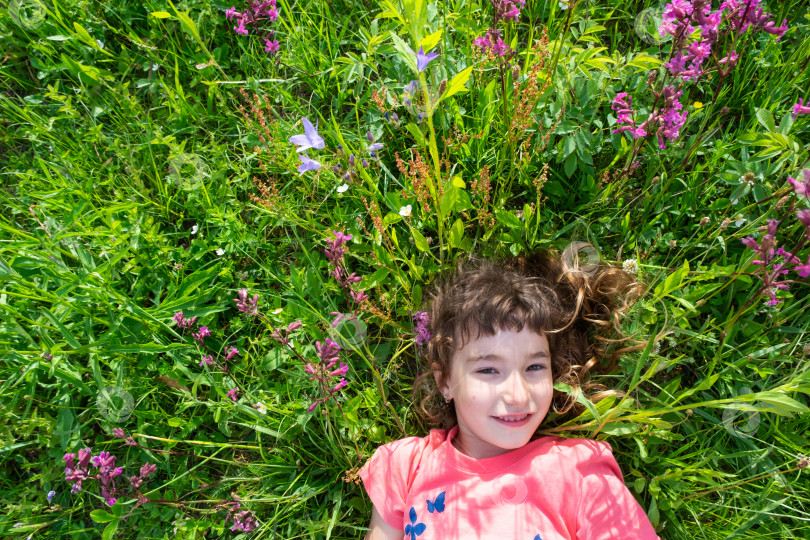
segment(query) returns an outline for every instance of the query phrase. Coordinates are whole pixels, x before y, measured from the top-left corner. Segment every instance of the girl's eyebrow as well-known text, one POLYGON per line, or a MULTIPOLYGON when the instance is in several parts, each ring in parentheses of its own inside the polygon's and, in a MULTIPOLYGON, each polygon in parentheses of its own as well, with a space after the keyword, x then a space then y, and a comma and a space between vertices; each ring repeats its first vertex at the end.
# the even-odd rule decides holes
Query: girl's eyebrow
MULTIPOLYGON (((482 354, 474 356, 468 359, 468 362, 487 361, 497 361, 502 359, 502 357, 493 353, 488 354, 482 354)), ((550 359, 550 354, 546 351, 538 351, 528 356, 529 359, 536 359, 541 358, 550 359)))

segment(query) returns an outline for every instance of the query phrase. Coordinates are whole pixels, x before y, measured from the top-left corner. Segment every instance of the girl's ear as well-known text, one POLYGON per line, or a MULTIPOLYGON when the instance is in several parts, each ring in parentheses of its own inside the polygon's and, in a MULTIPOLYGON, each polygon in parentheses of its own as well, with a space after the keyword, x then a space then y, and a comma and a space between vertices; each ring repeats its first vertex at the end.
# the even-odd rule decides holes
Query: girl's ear
POLYGON ((448 388, 444 380, 440 365, 435 362, 432 365, 433 374, 436 381, 437 386, 441 393, 444 394, 448 392, 448 388))

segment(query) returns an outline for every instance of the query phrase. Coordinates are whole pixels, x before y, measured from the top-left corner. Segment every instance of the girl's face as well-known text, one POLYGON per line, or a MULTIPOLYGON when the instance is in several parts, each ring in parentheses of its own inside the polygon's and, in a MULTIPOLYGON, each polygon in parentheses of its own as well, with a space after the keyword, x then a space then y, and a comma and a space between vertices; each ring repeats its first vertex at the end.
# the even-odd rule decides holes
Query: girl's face
POLYGON ((549 411, 553 393, 553 381, 549 348, 547 338, 524 327, 522 331, 500 330, 493 336, 482 336, 465 344, 452 355, 449 378, 443 381, 440 371, 433 372, 442 395, 448 394, 454 399, 459 431, 453 442, 462 453, 477 459, 496 456, 526 445, 549 411))

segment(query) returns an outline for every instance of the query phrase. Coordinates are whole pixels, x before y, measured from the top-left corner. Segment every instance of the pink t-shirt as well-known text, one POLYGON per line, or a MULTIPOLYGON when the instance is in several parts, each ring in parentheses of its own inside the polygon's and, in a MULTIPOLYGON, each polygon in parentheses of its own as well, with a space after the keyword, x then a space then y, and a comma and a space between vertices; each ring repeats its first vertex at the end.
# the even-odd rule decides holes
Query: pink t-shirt
POLYGON ((658 538, 646 515, 624 484, 622 475, 608 443, 588 439, 538 438, 520 448, 495 457, 477 460, 460 453, 451 443, 458 431, 458 425, 449 431, 435 429, 425 438, 409 437, 380 446, 359 473, 371 500, 384 520, 410 540, 446 540, 479 538, 509 540, 613 539, 632 540, 653 540, 658 538))

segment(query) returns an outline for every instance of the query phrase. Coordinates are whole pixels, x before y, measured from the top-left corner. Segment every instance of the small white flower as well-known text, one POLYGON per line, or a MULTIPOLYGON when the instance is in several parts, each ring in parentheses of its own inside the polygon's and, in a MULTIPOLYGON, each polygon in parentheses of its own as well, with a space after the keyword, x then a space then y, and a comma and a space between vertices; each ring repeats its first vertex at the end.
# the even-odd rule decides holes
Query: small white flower
POLYGON ((740 227, 748 220, 740 213, 734 217, 735 221, 734 223, 736 227, 740 227))
POLYGON ((216 250, 217 257, 218 256, 222 257, 225 253, 224 249, 220 248, 216 250))
POLYGON ((192 227, 191 231, 191 235, 195 235, 198 231, 198 225, 196 224, 192 227))
POLYGON ((661 347, 660 341, 659 343, 658 341, 654 343, 653 349, 652 353, 657 355, 660 351, 661 347))
POLYGON ((255 408, 260 414, 265 415, 267 414, 267 410, 266 406, 263 402, 259 401, 254 406, 255 408))
POLYGON ((412 214, 412 207, 411 205, 407 205, 400 208, 399 213, 400 216, 405 217, 410 217, 412 214))
POLYGON ((637 275, 639 271, 639 267, 637 261, 634 259, 626 259, 622 265, 622 269, 626 272, 633 275, 637 275))
POLYGON ((337 190, 338 193, 342 193, 346 192, 349 188, 349 185, 345 183, 344 184, 338 187, 337 190))

